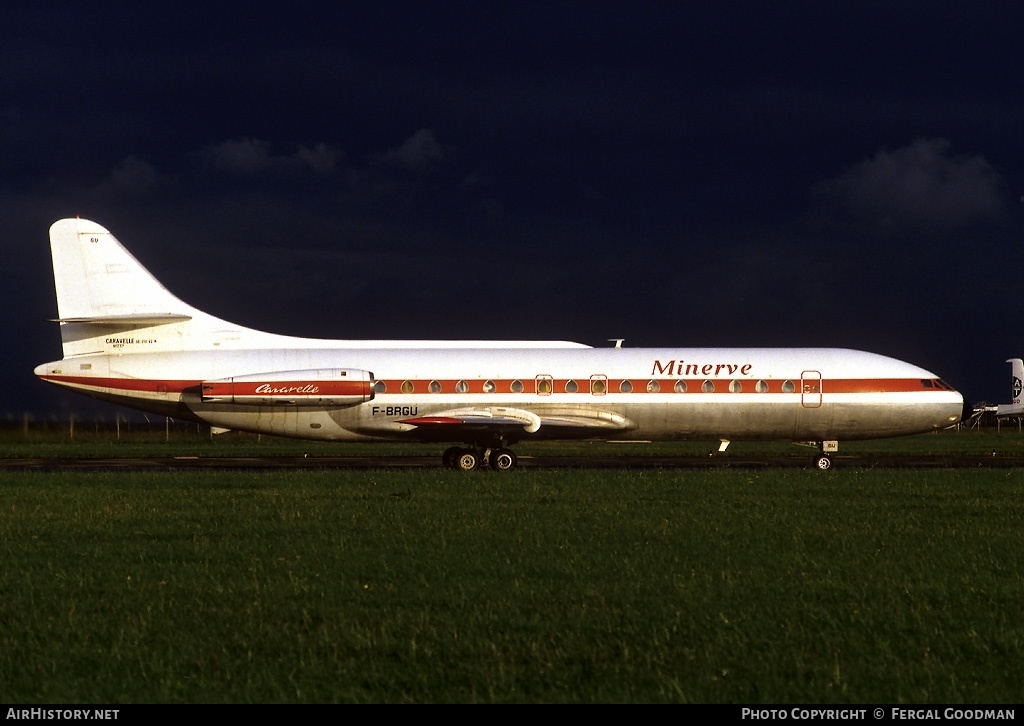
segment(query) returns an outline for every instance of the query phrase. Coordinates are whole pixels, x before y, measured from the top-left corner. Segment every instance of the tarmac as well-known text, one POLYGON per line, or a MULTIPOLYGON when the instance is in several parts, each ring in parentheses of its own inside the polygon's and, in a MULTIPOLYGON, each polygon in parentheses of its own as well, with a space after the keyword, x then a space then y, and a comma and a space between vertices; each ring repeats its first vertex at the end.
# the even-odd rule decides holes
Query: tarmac
MULTIPOLYGON (((402 469, 443 468, 439 456, 302 456, 230 457, 203 456, 90 458, 0 458, 0 471, 161 471, 206 470, 355 469, 402 469)), ((727 455, 689 456, 596 455, 578 456, 544 455, 538 457, 519 455, 518 469, 646 469, 753 469, 814 468, 812 456, 748 457, 727 455)), ((868 468, 941 469, 994 468, 1007 469, 1024 467, 1024 457, 994 455, 988 456, 856 455, 832 456, 833 463, 831 471, 868 468)))

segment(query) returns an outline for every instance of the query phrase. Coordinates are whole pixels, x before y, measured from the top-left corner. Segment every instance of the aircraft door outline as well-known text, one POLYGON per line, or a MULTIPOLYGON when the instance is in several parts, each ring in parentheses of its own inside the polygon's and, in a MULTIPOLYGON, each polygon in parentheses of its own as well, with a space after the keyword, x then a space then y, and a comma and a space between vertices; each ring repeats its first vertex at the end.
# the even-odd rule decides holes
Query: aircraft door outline
POLYGON ((801 403, 804 408, 820 408, 822 404, 822 376, 819 371, 811 370, 806 370, 801 372, 801 403))

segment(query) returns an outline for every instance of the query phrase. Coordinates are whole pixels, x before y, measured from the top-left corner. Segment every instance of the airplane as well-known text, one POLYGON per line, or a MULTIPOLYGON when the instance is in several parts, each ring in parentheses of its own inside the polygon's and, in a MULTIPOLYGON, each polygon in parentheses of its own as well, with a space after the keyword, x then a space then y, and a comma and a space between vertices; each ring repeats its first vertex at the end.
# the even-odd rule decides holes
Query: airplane
POLYGON ((214 431, 233 430, 305 439, 348 442, 407 440, 450 444, 441 458, 445 467, 466 471, 484 467, 504 472, 517 468, 516 443, 544 440, 718 441, 721 452, 733 441, 786 441, 816 445, 815 467, 827 471, 840 442, 910 435, 950 428, 972 413, 962 394, 930 371, 883 355, 841 348, 662 348, 594 347, 569 341, 326 340, 278 335, 233 324, 190 306, 171 293, 102 225, 78 217, 57 220, 49 230, 63 359, 36 366, 34 373, 42 380, 102 400, 152 413, 208 424, 214 431))
POLYGON ((995 414, 997 418, 1024 415, 1024 404, 1021 397, 1022 391, 1022 386, 1024 386, 1024 360, 1017 358, 1007 359, 1006 362, 1011 363, 1011 390, 1012 400, 1010 404, 998 404, 995 408, 995 414))

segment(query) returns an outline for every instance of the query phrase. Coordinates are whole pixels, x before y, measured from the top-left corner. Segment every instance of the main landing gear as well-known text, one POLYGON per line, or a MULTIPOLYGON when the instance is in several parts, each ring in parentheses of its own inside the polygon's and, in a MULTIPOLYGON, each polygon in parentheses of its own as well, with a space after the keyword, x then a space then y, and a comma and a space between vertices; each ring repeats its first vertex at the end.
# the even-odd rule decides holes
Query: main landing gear
POLYGON ((443 453, 442 461, 446 468, 469 472, 485 467, 497 471, 511 471, 517 467, 518 461, 516 454, 508 448, 501 447, 493 448, 469 448, 456 446, 448 449, 443 453))

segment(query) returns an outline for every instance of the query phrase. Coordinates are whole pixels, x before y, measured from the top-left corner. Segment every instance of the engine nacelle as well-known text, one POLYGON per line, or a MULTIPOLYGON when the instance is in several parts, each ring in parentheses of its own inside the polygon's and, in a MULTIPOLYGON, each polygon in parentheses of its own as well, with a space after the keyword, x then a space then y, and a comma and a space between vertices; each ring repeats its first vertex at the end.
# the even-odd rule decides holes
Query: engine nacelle
POLYGON ((366 370, 334 368, 290 371, 278 371, 238 376, 202 382, 202 402, 270 406, 301 406, 346 407, 357 405, 373 399, 373 374, 366 370))

